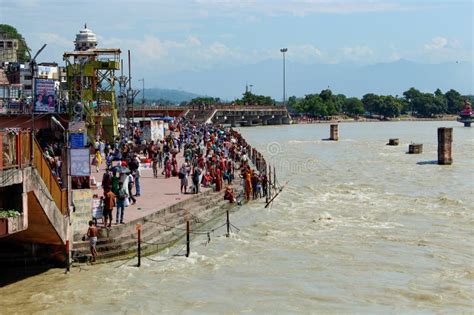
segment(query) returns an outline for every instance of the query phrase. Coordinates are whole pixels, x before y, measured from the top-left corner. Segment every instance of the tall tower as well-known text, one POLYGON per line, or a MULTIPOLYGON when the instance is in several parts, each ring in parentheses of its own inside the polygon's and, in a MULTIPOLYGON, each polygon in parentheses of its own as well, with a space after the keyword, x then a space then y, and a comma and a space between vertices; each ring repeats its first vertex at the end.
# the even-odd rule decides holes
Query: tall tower
POLYGON ((91 31, 91 30, 87 28, 87 24, 85 24, 83 29, 79 31, 80 32, 76 34, 76 40, 74 41, 75 47, 75 51, 85 51, 90 49, 94 49, 96 48, 98 43, 97 41, 96 34, 91 31))
POLYGON ((75 115, 78 118, 84 115, 90 138, 101 136, 110 140, 117 135, 118 128, 117 117, 117 110, 115 92, 115 71, 120 69, 120 49, 116 48, 97 48, 97 37, 85 24, 83 29, 79 31, 74 42, 75 46, 75 50, 71 52, 64 52, 63 57, 66 64, 67 80, 67 91, 69 98, 69 103, 70 113, 75 115), (79 104, 83 106, 75 106, 79 104))

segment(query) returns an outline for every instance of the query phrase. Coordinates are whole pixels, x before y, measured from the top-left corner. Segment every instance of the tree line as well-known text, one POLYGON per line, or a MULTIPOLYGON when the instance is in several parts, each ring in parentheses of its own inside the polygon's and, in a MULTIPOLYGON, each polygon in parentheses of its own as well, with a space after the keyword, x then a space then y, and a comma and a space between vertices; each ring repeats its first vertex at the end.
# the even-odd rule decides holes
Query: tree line
POLYGON ((387 95, 379 95, 372 93, 365 94, 361 99, 354 97, 347 97, 342 94, 334 95, 330 89, 324 89, 318 94, 309 94, 302 98, 298 98, 294 96, 290 97, 287 102, 288 110, 293 113, 304 114, 316 117, 319 116, 331 116, 344 114, 355 117, 363 115, 377 116, 391 118, 409 114, 419 117, 430 117, 447 114, 458 114, 462 108, 465 99, 471 99, 472 101, 473 96, 463 96, 457 90, 452 89, 444 93, 439 89, 432 93, 424 93, 412 87, 403 93, 402 97, 387 95))

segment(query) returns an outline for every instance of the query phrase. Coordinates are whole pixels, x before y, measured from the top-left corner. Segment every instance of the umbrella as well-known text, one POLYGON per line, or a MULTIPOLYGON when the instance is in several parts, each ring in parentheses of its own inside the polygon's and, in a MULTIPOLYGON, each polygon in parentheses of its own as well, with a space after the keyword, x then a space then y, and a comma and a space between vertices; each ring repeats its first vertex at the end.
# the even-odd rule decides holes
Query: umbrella
POLYGON ((114 166, 112 169, 112 171, 114 171, 118 173, 130 173, 130 172, 129 168, 119 165, 118 166, 114 166))

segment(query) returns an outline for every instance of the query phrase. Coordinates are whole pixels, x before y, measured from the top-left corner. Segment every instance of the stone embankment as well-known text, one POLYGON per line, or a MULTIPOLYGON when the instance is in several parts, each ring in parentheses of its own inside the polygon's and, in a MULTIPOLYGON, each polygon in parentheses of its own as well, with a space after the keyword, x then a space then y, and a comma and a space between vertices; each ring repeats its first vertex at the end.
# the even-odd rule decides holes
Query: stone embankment
MULTIPOLYGON (((205 227, 212 228, 213 221, 222 216, 227 210, 231 209, 233 205, 223 199, 223 192, 214 192, 209 189, 191 198, 177 203, 146 216, 127 223, 109 230, 107 234, 103 237, 99 238, 97 245, 98 257, 98 261, 106 262, 133 256, 137 254, 137 233, 136 225, 140 223, 141 229, 141 243, 142 255, 152 254, 173 245, 181 240, 185 235, 186 221, 189 220, 193 230, 205 227)), ((82 260, 90 254, 88 241, 76 242, 73 257, 78 260, 82 260)))
MULTIPOLYGON (((137 224, 141 229, 141 255, 144 256, 152 254, 174 245, 183 240, 186 235, 186 221, 190 222, 191 230, 206 229, 212 229, 225 223, 225 215, 227 211, 236 211, 241 204, 245 202, 242 182, 237 169, 233 185, 238 204, 232 203, 224 199, 224 191, 216 192, 210 188, 206 188, 202 192, 191 197, 160 209, 129 221, 125 224, 115 226, 111 229, 101 228, 97 245, 98 256, 96 261, 107 262, 132 257, 137 254, 137 247, 138 237, 137 224)), ((242 142, 248 153, 249 162, 260 172, 266 172, 266 162, 261 153, 244 141, 242 142)), ((72 255, 74 261, 83 262, 88 260, 90 256, 89 241, 79 241, 74 243, 74 247, 72 255)), ((155 203, 159 206, 159 200, 155 203)))

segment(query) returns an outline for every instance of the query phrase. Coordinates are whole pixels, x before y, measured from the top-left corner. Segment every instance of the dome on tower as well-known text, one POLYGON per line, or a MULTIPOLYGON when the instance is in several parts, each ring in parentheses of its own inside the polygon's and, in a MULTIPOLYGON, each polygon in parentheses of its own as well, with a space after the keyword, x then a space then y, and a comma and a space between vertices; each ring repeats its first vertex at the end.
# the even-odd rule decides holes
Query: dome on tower
POLYGON ((86 24, 85 23, 84 28, 85 29, 80 30, 78 34, 76 34, 76 40, 74 41, 75 45, 75 50, 78 51, 85 51, 87 50, 96 48, 97 44, 97 40, 95 32, 94 34, 90 29, 88 29, 86 24))

